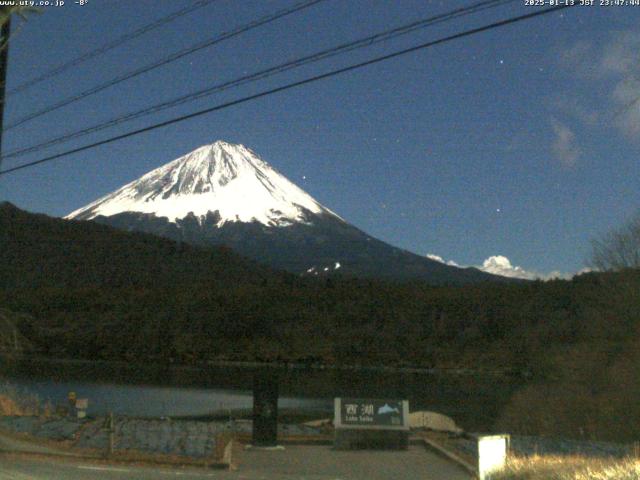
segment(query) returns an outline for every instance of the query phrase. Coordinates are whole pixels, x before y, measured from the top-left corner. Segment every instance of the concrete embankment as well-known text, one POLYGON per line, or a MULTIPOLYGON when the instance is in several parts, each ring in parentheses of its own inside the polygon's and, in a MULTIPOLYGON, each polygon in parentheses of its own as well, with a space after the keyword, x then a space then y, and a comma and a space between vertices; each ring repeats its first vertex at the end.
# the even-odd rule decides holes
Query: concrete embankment
MULTIPOLYGON (((113 453, 130 451, 143 453, 200 458, 208 458, 216 454, 216 440, 226 433, 250 434, 252 426, 251 421, 205 421, 158 419, 145 419, 125 417, 114 417, 112 435, 106 417, 79 419, 66 417, 50 418, 16 417, 0 417, 0 429, 4 431, 46 441, 55 441, 74 451, 107 451, 112 441, 113 453)), ((310 426, 289 424, 279 426, 281 436, 300 435, 308 436, 321 435, 321 430, 310 426)))

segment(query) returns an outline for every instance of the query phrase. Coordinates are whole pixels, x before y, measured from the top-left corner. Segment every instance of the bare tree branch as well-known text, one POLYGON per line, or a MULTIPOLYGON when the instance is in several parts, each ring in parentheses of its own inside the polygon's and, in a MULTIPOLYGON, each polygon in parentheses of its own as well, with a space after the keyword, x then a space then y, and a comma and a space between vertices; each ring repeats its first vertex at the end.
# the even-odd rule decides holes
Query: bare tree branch
POLYGON ((589 263, 591 267, 603 271, 617 271, 629 268, 640 268, 640 210, 623 226, 608 233, 596 238, 591 241, 592 247, 591 257, 589 263))

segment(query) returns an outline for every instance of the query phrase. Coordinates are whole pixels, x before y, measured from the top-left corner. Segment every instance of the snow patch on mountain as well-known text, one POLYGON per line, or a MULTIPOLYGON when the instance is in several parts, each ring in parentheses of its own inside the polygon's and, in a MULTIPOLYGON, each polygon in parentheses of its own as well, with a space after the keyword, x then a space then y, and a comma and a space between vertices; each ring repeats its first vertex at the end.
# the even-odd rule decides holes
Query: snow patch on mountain
POLYGON ((216 226, 221 226, 227 222, 258 222, 268 226, 286 227, 296 223, 308 223, 308 213, 340 216, 323 206, 243 145, 217 141, 212 144, 203 146, 146 174, 140 178, 82 208, 71 213, 64 218, 88 220, 101 215, 107 217, 126 212, 138 212, 166 218, 173 223, 191 214, 201 219, 210 212, 221 215, 216 226))
POLYGON ((446 261, 440 256, 433 254, 430 253, 426 255, 426 257, 432 260, 451 266, 459 267, 459 266, 455 261, 451 260, 446 261))
POLYGON ((313 266, 306 270, 306 273, 312 275, 316 275, 316 276, 320 273, 332 271, 336 271, 342 267, 341 263, 337 261, 337 262, 334 263, 333 267, 328 266, 320 267, 313 266))

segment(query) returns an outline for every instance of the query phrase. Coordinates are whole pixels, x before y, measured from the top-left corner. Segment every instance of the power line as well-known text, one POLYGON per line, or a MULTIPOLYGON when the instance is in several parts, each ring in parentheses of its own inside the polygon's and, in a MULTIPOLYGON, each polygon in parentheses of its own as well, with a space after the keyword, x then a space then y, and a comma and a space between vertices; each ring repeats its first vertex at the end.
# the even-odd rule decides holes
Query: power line
POLYGON ((134 31, 123 35, 117 38, 112 41, 71 60, 15 87, 7 92, 7 96, 19 93, 37 84, 50 79, 82 63, 105 53, 123 44, 169 23, 181 17, 219 0, 199 0, 191 5, 174 12, 134 31))
POLYGON ((272 14, 265 16, 200 43, 174 53, 160 60, 114 78, 106 82, 60 101, 33 113, 27 115, 7 126, 4 131, 10 130, 29 121, 97 93, 117 84, 175 61, 186 56, 261 26, 315 5, 326 0, 306 0, 291 7, 279 10, 272 14))
POLYGON ((216 93, 270 77, 301 66, 313 63, 358 49, 363 48, 401 36, 429 26, 449 21, 453 19, 510 3, 519 0, 484 0, 466 7, 456 9, 452 11, 423 19, 353 41, 320 51, 310 55, 290 61, 232 80, 166 101, 80 130, 62 135, 35 145, 14 150, 6 153, 0 160, 17 157, 93 133, 170 108, 212 95, 216 93))
POLYGON ((523 21, 575 6, 570 4, 556 6, 503 20, 448 36, 398 51, 345 67, 334 70, 245 97, 201 110, 116 136, 34 161, 0 171, 0 176, 19 170, 41 164, 127 138, 170 125, 264 97, 341 74, 352 71, 421 50, 458 39, 523 21))

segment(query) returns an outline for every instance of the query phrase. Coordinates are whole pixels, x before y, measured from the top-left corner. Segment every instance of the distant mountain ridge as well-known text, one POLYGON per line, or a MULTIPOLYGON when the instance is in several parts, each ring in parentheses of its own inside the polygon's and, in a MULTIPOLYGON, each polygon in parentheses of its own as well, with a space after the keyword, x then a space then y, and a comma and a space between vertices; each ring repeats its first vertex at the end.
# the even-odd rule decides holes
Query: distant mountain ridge
POLYGON ((357 277, 405 280, 423 280, 433 284, 461 284, 485 281, 507 281, 502 277, 488 274, 473 268, 456 268, 389 245, 352 226, 291 182, 246 147, 221 141, 199 148, 153 171, 65 217, 74 220, 91 220, 129 231, 142 231, 197 245, 225 245, 243 255, 270 266, 297 274, 320 275, 337 272, 357 277))

